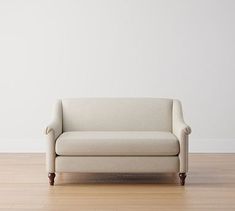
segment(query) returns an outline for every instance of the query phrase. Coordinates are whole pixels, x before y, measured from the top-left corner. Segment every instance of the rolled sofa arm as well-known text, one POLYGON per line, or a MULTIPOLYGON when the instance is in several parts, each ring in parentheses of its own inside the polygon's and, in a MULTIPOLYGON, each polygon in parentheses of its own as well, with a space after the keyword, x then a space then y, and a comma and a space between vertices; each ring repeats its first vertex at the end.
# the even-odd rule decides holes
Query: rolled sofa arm
POLYGON ((58 136, 62 133, 62 104, 60 100, 57 100, 57 101, 54 106, 53 111, 52 120, 45 129, 45 134, 47 135, 51 132, 53 132, 55 137, 55 139, 59 137, 58 136))
POLYGON ((180 173, 186 173, 188 170, 188 136, 191 132, 191 128, 186 124, 185 123, 183 117, 182 106, 179 100, 173 100, 173 113, 172 118, 173 116, 172 122, 173 130, 173 134, 178 138, 180 146, 179 161, 180 159, 180 173))
POLYGON ((56 155, 55 150, 55 142, 58 137, 62 132, 62 104, 60 100, 57 100, 57 101, 54 106, 53 111, 52 120, 50 124, 45 128, 44 133, 46 137, 46 164, 48 173, 54 173, 55 171, 55 159, 56 155))

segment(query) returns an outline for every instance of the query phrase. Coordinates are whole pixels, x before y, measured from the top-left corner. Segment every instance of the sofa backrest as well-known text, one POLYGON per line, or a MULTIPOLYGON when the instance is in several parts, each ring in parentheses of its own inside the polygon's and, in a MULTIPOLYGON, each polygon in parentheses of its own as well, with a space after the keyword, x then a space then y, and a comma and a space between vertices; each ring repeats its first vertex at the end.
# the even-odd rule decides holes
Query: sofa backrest
POLYGON ((76 99, 62 99, 63 121, 63 132, 72 131, 156 131, 172 131, 172 112, 173 100, 169 99, 147 98, 80 98, 76 99))

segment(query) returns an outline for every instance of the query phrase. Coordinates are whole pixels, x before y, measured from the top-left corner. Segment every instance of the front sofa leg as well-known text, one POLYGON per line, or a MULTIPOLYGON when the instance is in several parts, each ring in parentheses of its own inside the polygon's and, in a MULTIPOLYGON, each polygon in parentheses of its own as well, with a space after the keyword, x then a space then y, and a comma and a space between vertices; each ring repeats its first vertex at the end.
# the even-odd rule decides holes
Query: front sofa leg
POLYGON ((52 187, 54 184, 54 179, 56 175, 54 174, 56 173, 48 173, 49 183, 52 187))
POLYGON ((180 181, 180 183, 183 187, 185 184, 185 179, 187 175, 185 174, 187 173, 179 173, 180 181))

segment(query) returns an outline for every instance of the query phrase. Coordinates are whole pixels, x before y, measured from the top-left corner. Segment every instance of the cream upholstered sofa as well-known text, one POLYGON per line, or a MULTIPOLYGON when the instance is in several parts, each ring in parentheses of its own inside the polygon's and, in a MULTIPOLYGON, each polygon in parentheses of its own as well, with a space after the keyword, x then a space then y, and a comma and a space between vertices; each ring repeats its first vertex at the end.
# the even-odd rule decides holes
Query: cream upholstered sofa
POLYGON ((175 172, 179 174, 181 185, 184 185, 185 181, 186 173, 188 169, 188 136, 191 131, 190 127, 184 123, 181 105, 180 101, 171 99, 145 98, 82 98, 78 99, 63 99, 56 102, 52 121, 45 129, 47 149, 46 156, 47 169, 50 185, 54 185, 55 172, 85 172, 90 173, 94 172, 111 173, 154 173, 175 172))

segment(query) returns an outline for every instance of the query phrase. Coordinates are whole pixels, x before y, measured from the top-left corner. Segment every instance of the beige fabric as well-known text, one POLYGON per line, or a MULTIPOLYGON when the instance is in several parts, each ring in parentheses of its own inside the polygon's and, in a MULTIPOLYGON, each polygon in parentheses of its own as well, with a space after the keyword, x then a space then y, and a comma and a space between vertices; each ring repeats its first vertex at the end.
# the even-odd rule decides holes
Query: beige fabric
POLYGON ((151 98, 139 98, 95 99, 80 99, 57 101, 54 109, 52 121, 45 129, 47 147, 46 156, 47 171, 52 173, 56 171, 87 172, 174 172, 178 171, 182 173, 187 172, 188 168, 188 136, 191 132, 191 128, 184 123, 181 104, 178 100, 159 99, 151 98), (164 132, 171 132, 175 135, 174 139, 164 137, 164 141, 162 140, 153 138, 159 131, 164 132), (78 156, 56 156, 55 148, 61 154, 73 153, 86 154, 78 156), (97 134, 89 134, 89 129, 100 133, 99 139, 97 134), (77 138, 71 138, 80 132, 78 142, 74 143, 77 138), (68 133, 61 134, 70 131, 78 131, 72 135, 68 133), (90 157, 90 154, 95 154, 99 157, 90 157), (178 156, 168 156, 171 154, 176 154, 179 152, 178 156), (80 137, 82 132, 84 132, 83 138, 80 137), (179 142, 176 148, 176 139, 179 142), (93 146, 90 142, 97 143, 93 146), (134 154, 128 158, 128 154, 134 154), (121 130, 122 134, 117 135, 121 130), (132 131, 132 135, 127 131, 132 131), (163 152, 168 155, 163 156, 163 152), (106 153, 105 157, 101 156, 106 153), (57 142, 57 138, 61 135, 57 142), (146 156, 147 152, 149 157, 146 156))
POLYGON ((52 119, 50 123, 48 125, 45 130, 45 134, 49 134, 49 133, 51 130, 54 134, 55 136, 55 140, 62 132, 62 105, 61 100, 57 100, 54 106, 53 111, 52 119))
POLYGON ((62 100, 63 112, 63 132, 74 131, 147 131, 172 131, 172 100, 168 99, 146 98, 85 98, 83 99, 66 99, 62 100))
POLYGON ((47 171, 51 173, 55 172, 55 155, 56 157, 55 148, 55 141, 58 136, 62 133, 62 105, 60 100, 58 100, 55 104, 53 110, 53 114, 51 123, 47 126, 45 130, 46 148, 46 161, 47 171))
POLYGON ((56 156, 55 149, 55 142, 54 133, 51 131, 46 135, 45 140, 46 138, 46 166, 47 172, 54 173, 55 171, 55 160, 56 156))
POLYGON ((104 173, 144 173, 179 172, 179 160, 178 156, 164 157, 73 157, 57 156, 56 159, 56 172, 82 172, 93 173, 97 172, 104 173))
POLYGON ((179 143, 176 137, 172 133, 168 132, 144 131, 140 132, 134 131, 81 131, 77 132, 66 132, 62 134, 59 137, 56 142, 56 155, 89 156, 151 156, 162 155, 166 156, 171 155, 177 155, 179 152, 179 143))
POLYGON ((180 172, 182 173, 186 173, 188 170, 188 136, 191 132, 191 128, 187 125, 185 123, 183 117, 182 107, 180 101, 178 100, 174 100, 173 103, 173 132, 178 139, 180 144, 180 152, 179 156, 180 164, 180 172))

